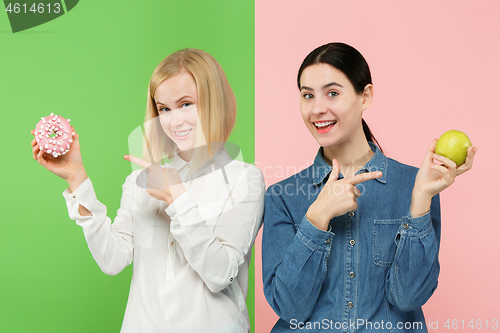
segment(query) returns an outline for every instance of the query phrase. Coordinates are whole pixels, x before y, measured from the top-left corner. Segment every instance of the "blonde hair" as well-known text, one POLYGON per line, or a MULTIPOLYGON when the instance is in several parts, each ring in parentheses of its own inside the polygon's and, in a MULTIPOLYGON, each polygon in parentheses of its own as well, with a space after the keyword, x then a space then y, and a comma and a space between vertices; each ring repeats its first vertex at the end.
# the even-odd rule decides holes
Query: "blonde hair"
POLYGON ((191 171, 199 168, 215 155, 218 150, 223 147, 231 132, 236 120, 236 99, 223 70, 219 63, 210 55, 202 50, 187 48, 171 54, 161 61, 153 72, 149 85, 144 130, 144 143, 143 158, 153 163, 159 162, 166 155, 171 159, 176 149, 175 143, 164 133, 159 121, 157 108, 154 97, 157 87, 164 81, 184 71, 191 73, 196 83, 198 95, 198 103, 197 108, 199 120, 196 126, 196 141, 193 155, 191 171))

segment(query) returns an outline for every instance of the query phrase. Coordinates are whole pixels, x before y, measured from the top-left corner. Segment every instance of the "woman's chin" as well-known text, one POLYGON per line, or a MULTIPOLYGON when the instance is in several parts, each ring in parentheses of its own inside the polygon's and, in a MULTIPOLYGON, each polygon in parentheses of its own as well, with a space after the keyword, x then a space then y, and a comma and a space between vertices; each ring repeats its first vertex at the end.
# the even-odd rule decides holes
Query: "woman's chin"
POLYGON ((179 152, 188 152, 193 150, 194 148, 194 144, 193 146, 191 145, 177 145, 179 152))
POLYGON ((317 138, 319 137, 315 137, 316 140, 321 147, 326 148, 333 146, 337 144, 337 140, 332 138, 327 138, 323 137, 317 138))

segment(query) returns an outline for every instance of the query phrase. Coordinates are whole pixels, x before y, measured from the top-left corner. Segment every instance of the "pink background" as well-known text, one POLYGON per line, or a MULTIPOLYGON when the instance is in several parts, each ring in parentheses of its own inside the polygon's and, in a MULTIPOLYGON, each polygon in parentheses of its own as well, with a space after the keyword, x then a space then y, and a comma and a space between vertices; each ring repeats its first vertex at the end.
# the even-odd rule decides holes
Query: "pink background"
MULTIPOLYGON (((365 57, 370 65, 375 89, 375 103, 365 112, 364 117, 388 156, 407 164, 419 166, 432 139, 453 128, 466 132, 478 150, 473 169, 457 179, 454 185, 441 194, 442 217, 441 270, 438 289, 423 308, 428 322, 439 321, 439 331, 449 331, 443 327, 447 319, 460 321, 481 320, 485 331, 485 320, 500 319, 499 218, 493 211, 498 204, 499 177, 494 173, 500 162, 498 140, 493 136, 499 133, 500 63, 500 1, 368 1, 326 0, 320 1, 256 0, 256 163, 264 172, 268 186, 295 173, 311 164, 319 146, 304 125, 299 113, 299 94, 296 84, 296 73, 304 57, 316 47, 331 41, 341 41, 356 47, 365 57)), ((264 297, 261 272, 261 238, 260 234, 256 246, 256 332, 269 332, 277 318, 264 297)))

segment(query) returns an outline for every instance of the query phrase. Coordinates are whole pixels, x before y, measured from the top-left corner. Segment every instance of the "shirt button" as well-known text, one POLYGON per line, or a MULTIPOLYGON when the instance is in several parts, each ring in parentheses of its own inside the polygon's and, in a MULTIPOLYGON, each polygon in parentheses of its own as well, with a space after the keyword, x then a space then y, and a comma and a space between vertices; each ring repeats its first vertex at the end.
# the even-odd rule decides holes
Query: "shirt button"
POLYGON ((233 281, 233 277, 231 277, 230 280, 231 283, 233 281))
POLYGON ((76 198, 76 194, 72 194, 72 198, 76 198))
POLYGON ((351 211, 350 213, 349 211, 349 217, 353 217, 355 214, 355 213, 351 211))
POLYGON ((409 228, 409 224, 408 223, 404 223, 403 227, 404 229, 408 229, 409 228))
POLYGON ((353 238, 351 241, 350 239, 350 245, 353 246, 354 246, 356 242, 355 241, 353 238))
POLYGON ((172 241, 171 243, 172 247, 174 245, 174 241, 172 241))
POLYGON ((349 309, 353 307, 353 303, 352 302, 348 302, 347 306, 348 306, 349 309))
POLYGON ((329 244, 327 245, 331 244, 331 239, 327 239, 326 242, 326 244, 329 244))
POLYGON ((355 273, 354 272, 350 272, 349 274, 350 278, 354 278, 355 277, 355 273))

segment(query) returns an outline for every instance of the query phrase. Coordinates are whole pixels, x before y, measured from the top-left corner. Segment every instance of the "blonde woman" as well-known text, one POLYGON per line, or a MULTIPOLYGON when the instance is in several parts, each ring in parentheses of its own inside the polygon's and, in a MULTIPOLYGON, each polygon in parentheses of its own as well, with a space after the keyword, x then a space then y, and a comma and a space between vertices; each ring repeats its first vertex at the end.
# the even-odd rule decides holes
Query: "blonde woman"
POLYGON ((253 243, 261 222, 263 211, 264 181, 259 168, 232 160, 223 147, 234 125, 236 116, 236 100, 222 69, 215 59, 202 50, 186 49, 170 54, 156 68, 149 82, 143 159, 125 154, 125 159, 146 168, 130 173, 125 182, 120 206, 113 224, 106 214, 106 207, 97 200, 91 181, 87 176, 81 157, 77 132, 69 153, 56 159, 42 152, 33 140, 33 156, 41 165, 68 182, 69 187, 63 194, 66 199, 70 218, 81 226, 93 256, 104 273, 111 275, 117 274, 133 261, 133 274, 130 292, 121 332, 125 333, 190 332, 250 332, 250 326, 245 302, 248 284, 248 267, 253 243), (156 163, 164 157, 171 158, 171 163, 156 163))

